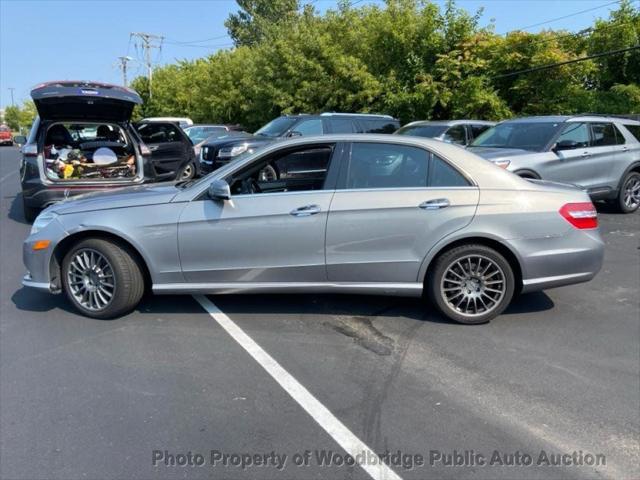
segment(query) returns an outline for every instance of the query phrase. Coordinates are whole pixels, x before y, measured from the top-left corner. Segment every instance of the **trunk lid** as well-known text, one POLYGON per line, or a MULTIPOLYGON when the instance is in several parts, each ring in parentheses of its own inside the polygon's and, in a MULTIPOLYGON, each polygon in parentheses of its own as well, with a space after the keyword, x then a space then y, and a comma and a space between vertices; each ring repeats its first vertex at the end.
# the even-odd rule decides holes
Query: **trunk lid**
POLYGON ((62 81, 64 82, 50 82, 38 85, 30 92, 41 120, 84 120, 99 121, 122 122, 130 120, 134 106, 142 103, 142 99, 135 91, 125 87, 95 82, 62 81))

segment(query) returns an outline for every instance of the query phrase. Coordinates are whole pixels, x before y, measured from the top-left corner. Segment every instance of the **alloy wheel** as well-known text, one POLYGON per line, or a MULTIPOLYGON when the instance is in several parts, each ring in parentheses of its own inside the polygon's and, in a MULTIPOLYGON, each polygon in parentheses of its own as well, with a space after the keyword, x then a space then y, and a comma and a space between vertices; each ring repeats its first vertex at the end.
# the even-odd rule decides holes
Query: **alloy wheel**
POLYGON ((463 316, 472 317, 484 315, 498 307, 505 294, 507 287, 505 274, 498 264, 486 256, 474 254, 458 258, 447 267, 441 281, 441 295, 450 308, 463 316))
POLYGON ((180 180, 182 181, 187 180, 191 180, 189 179, 193 178, 195 172, 193 166, 190 162, 190 164, 186 165, 182 171, 181 177, 180 180))
POLYGON ((626 183, 624 187, 624 194, 623 201, 626 207, 631 210, 638 208, 640 205, 640 177, 636 176, 632 176, 626 183))
POLYGON ((106 257, 96 250, 85 248, 74 253, 67 272, 67 279, 70 292, 78 303, 83 307, 92 311, 97 311, 105 309, 113 299, 116 288, 114 270, 106 257))

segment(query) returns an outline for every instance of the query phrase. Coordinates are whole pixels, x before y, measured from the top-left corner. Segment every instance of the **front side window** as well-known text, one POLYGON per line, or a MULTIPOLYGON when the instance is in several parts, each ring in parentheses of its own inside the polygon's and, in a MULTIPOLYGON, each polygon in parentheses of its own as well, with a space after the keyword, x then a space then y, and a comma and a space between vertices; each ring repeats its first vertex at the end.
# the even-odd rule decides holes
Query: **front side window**
POLYGON ((322 119, 311 119, 302 121, 293 127, 292 131, 301 134, 302 136, 319 135, 323 135, 322 119))
POLYGON ((316 145, 279 152, 270 155, 255 162, 240 172, 235 173, 229 181, 233 194, 252 194, 323 190, 334 148, 334 144, 329 145, 316 145))
POLYGON ((591 124, 592 138, 592 147, 611 146, 617 144, 616 134, 612 123, 594 123, 591 124))
POLYGON ((584 123, 568 123, 563 130, 557 141, 558 144, 564 143, 567 144, 571 144, 572 148, 585 148, 589 146, 590 139, 589 126, 584 123))
POLYGON ((448 129, 443 138, 444 141, 451 143, 462 145, 466 145, 466 136, 465 129, 464 125, 457 125, 448 129))

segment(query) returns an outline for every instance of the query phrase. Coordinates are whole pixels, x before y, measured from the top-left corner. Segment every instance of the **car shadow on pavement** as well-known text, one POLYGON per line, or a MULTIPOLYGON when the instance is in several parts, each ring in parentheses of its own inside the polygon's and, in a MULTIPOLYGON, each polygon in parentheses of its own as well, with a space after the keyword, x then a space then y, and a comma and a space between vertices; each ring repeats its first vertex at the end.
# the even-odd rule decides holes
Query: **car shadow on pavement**
MULTIPOLYGON (((73 315, 82 315, 74 309, 64 294, 55 295, 42 292, 26 287, 23 287, 13 294, 11 298, 13 303, 18 310, 37 313, 43 313, 58 310, 66 312, 73 315)), ((161 296, 145 295, 140 303, 133 313, 156 315, 161 314, 182 314, 203 313, 202 309, 191 296, 186 295, 176 296, 161 296)))
MULTIPOLYGON (((253 295, 227 295, 210 297, 224 313, 231 315, 236 314, 249 314, 264 315, 269 314, 335 316, 362 317, 403 317, 415 321, 459 325, 442 316, 422 298, 391 297, 385 296, 313 294, 279 295, 251 294, 253 295)), ((554 301, 542 291, 521 295, 512 302, 502 315, 515 315, 547 311, 554 307, 554 301)))
MULTIPOLYGON (((18 193, 17 195, 13 196, 13 198, 10 209, 8 215, 9 219, 22 224, 29 225, 29 222, 26 221, 24 217, 23 207, 22 200, 22 194, 18 193)), ((10 197, 4 197, 7 198, 12 198, 10 197)))

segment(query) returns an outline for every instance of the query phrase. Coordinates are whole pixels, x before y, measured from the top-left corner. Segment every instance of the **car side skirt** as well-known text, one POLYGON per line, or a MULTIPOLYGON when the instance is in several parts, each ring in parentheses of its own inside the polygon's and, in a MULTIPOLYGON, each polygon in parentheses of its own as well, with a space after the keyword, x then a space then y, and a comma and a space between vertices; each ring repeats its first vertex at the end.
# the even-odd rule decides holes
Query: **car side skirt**
POLYGON ((241 283, 186 283, 154 284, 152 288, 154 294, 185 294, 189 293, 212 294, 259 293, 342 293, 421 297, 423 289, 423 283, 358 283, 336 282, 298 282, 294 283, 278 282, 251 283, 247 282, 241 283))

